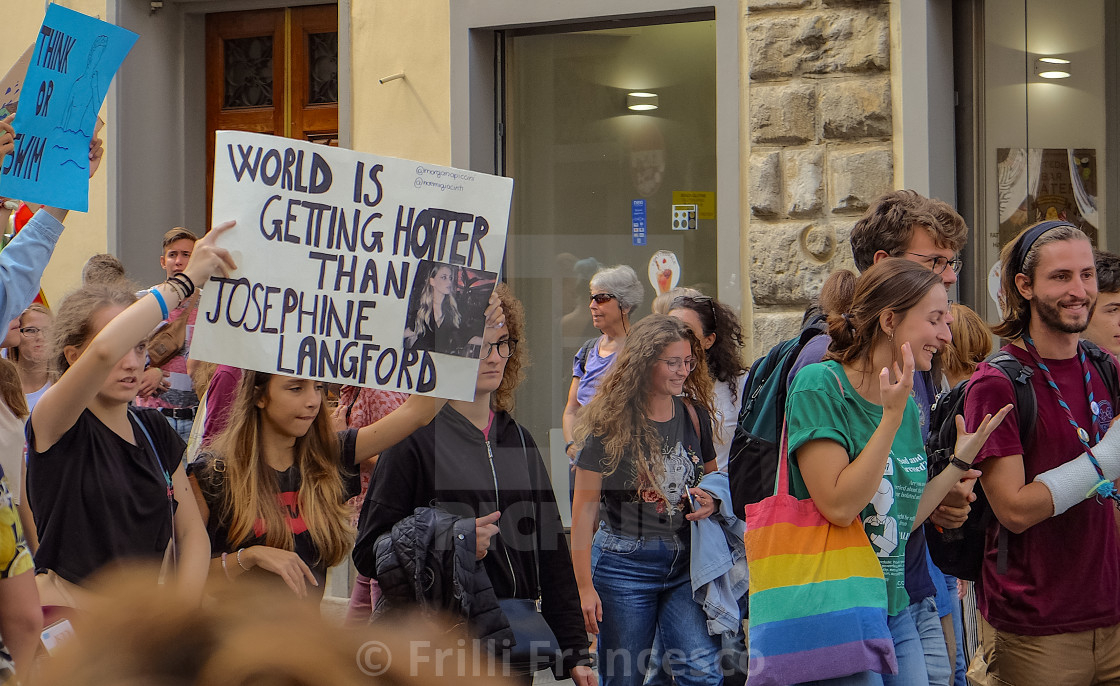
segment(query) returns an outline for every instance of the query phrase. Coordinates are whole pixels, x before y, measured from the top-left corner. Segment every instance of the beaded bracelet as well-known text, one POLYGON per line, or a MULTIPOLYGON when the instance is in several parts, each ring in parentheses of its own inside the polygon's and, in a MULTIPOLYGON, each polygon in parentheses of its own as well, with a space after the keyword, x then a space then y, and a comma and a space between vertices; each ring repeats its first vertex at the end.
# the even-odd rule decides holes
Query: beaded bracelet
POLYGON ((236 559, 238 564, 244 571, 248 572, 250 570, 244 566, 241 560, 241 554, 245 548, 242 548, 237 551, 236 555, 236 559))

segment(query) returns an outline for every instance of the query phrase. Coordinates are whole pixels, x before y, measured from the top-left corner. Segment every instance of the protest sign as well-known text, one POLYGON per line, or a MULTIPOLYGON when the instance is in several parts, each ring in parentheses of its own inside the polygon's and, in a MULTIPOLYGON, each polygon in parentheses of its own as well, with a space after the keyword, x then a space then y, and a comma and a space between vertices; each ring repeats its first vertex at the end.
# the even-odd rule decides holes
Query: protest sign
POLYGON ((237 221, 218 243, 230 251, 239 268, 227 277, 213 277, 202 292, 190 357, 266 372, 464 400, 473 399, 486 307, 502 264, 512 190, 510 179, 254 133, 219 131, 216 136, 212 222, 237 221))
POLYGON ((88 208, 89 169, 88 151, 98 113, 112 79, 138 36, 131 32, 53 3, 48 7, 26 71, 13 126, 16 131, 14 151, 4 159, 0 174, 0 196, 85 212, 88 208))
POLYGON ((32 43, 0 81, 0 117, 6 117, 8 113, 15 111, 34 47, 32 43))

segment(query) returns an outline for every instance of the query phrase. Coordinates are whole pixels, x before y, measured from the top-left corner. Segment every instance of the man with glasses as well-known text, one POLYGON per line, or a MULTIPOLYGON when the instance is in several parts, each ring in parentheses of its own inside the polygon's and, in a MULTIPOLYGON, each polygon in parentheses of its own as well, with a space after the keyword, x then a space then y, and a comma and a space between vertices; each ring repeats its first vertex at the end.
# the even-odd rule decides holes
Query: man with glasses
MULTIPOLYGON (((911 190, 901 190, 888 193, 875 200, 851 230, 850 239, 855 264, 861 273, 886 257, 898 257, 922 264, 941 276, 946 289, 955 283, 963 262, 958 256, 967 239, 968 229, 962 217, 945 202, 925 197, 911 190)), ((949 581, 929 561, 923 526, 919 526, 910 534, 906 544, 905 586, 911 601, 909 608, 922 643, 930 685, 946 686, 953 683, 957 655, 950 658, 939 614, 941 608, 946 615, 959 605, 955 595, 955 578, 952 592, 948 590, 949 581)), ((930 519, 943 528, 957 528, 967 512, 967 500, 972 484, 962 485, 949 494, 930 519)), ((923 436, 927 434, 930 410, 940 384, 927 372, 915 372, 913 395, 919 409, 923 436)), ((825 333, 806 343, 788 376, 789 383, 800 369, 823 359, 831 342, 825 333)))

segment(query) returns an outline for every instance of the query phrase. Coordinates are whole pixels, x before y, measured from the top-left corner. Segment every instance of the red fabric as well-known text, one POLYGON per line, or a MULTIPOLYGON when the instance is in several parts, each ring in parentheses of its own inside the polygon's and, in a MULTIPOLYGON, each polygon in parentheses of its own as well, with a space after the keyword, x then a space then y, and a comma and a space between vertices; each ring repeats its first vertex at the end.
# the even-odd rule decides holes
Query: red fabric
MULTIPOLYGON (((408 398, 408 394, 354 386, 344 386, 340 392, 339 411, 345 416, 348 407, 351 407, 347 428, 359 429, 374 423, 390 413, 402 404, 408 398)), ((348 502, 352 507, 351 524, 355 527, 370 483, 372 468, 365 461, 360 464, 361 488, 360 494, 348 502)))
MULTIPOLYGON (((1008 533, 1007 574, 996 573, 997 527, 989 527, 982 575, 976 586, 978 609, 995 629, 1021 635, 1048 635, 1086 631, 1120 624, 1120 548, 1112 503, 1088 499, 1061 515, 1042 521, 1021 534, 1008 533)), ((1006 349, 1035 371, 1031 380, 1038 404, 1034 438, 1024 451, 1019 439, 1019 421, 1013 411, 989 437, 976 462, 1023 454, 1025 481, 1029 484, 1038 474, 1076 458, 1085 450, 1052 391, 1026 351, 1009 344, 1006 349)), ((1015 400, 1010 380, 1001 372, 983 363, 974 375, 966 397, 965 415, 969 429, 975 429, 984 416, 1015 400)), ((1091 413, 1077 357, 1066 360, 1044 360, 1077 421, 1092 434, 1091 413)), ((1094 399, 1100 404, 1102 434, 1116 413, 1108 390, 1092 370, 1094 399)))

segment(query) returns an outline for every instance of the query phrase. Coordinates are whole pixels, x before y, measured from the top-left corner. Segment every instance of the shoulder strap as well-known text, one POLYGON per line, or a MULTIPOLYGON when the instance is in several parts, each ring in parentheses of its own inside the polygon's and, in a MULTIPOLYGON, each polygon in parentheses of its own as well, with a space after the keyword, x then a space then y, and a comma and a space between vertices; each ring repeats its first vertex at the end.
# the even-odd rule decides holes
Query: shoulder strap
POLYGON ((697 411, 689 399, 685 398, 683 402, 690 417, 691 422, 695 432, 696 432, 697 438, 701 438, 702 434, 701 433, 697 411))
MULTIPOLYGON (((532 476, 529 469, 530 457, 527 449, 527 445, 522 426, 511 418, 518 432, 525 460, 526 471, 529 478, 529 484, 531 490, 532 488, 532 476)), ((540 580, 540 569, 539 562, 538 543, 532 545, 534 558, 536 589, 536 595, 535 599, 538 605, 538 611, 542 596, 540 580)), ((539 526, 538 528, 538 538, 539 536, 539 526)), ((511 573, 513 572, 511 567, 511 573)))
MULTIPOLYGON (((145 438, 148 450, 144 450, 153 458, 158 473, 163 474, 166 484, 167 490, 168 510, 171 522, 171 531, 169 539, 168 553, 173 564, 177 564, 177 549, 174 524, 174 506, 173 483, 170 472, 164 467, 147 426, 141 415, 129 407, 128 412, 140 428, 145 438)), ((163 570, 161 574, 161 579, 165 575, 163 570)), ((167 555, 165 555, 165 567, 167 560, 167 555)))
POLYGON ((579 361, 579 366, 581 373, 586 373, 586 364, 591 350, 598 340, 598 338, 591 338, 584 342, 577 353, 577 357, 579 361))
POLYGON ((1037 413, 1037 399, 1030 381, 1034 373, 1033 369, 1025 365, 1012 354, 1004 350, 1000 350, 987 358, 988 364, 998 369, 1011 381, 1016 398, 1015 409, 1019 422, 1020 442, 1025 448, 1026 444, 1033 435, 1037 413))

